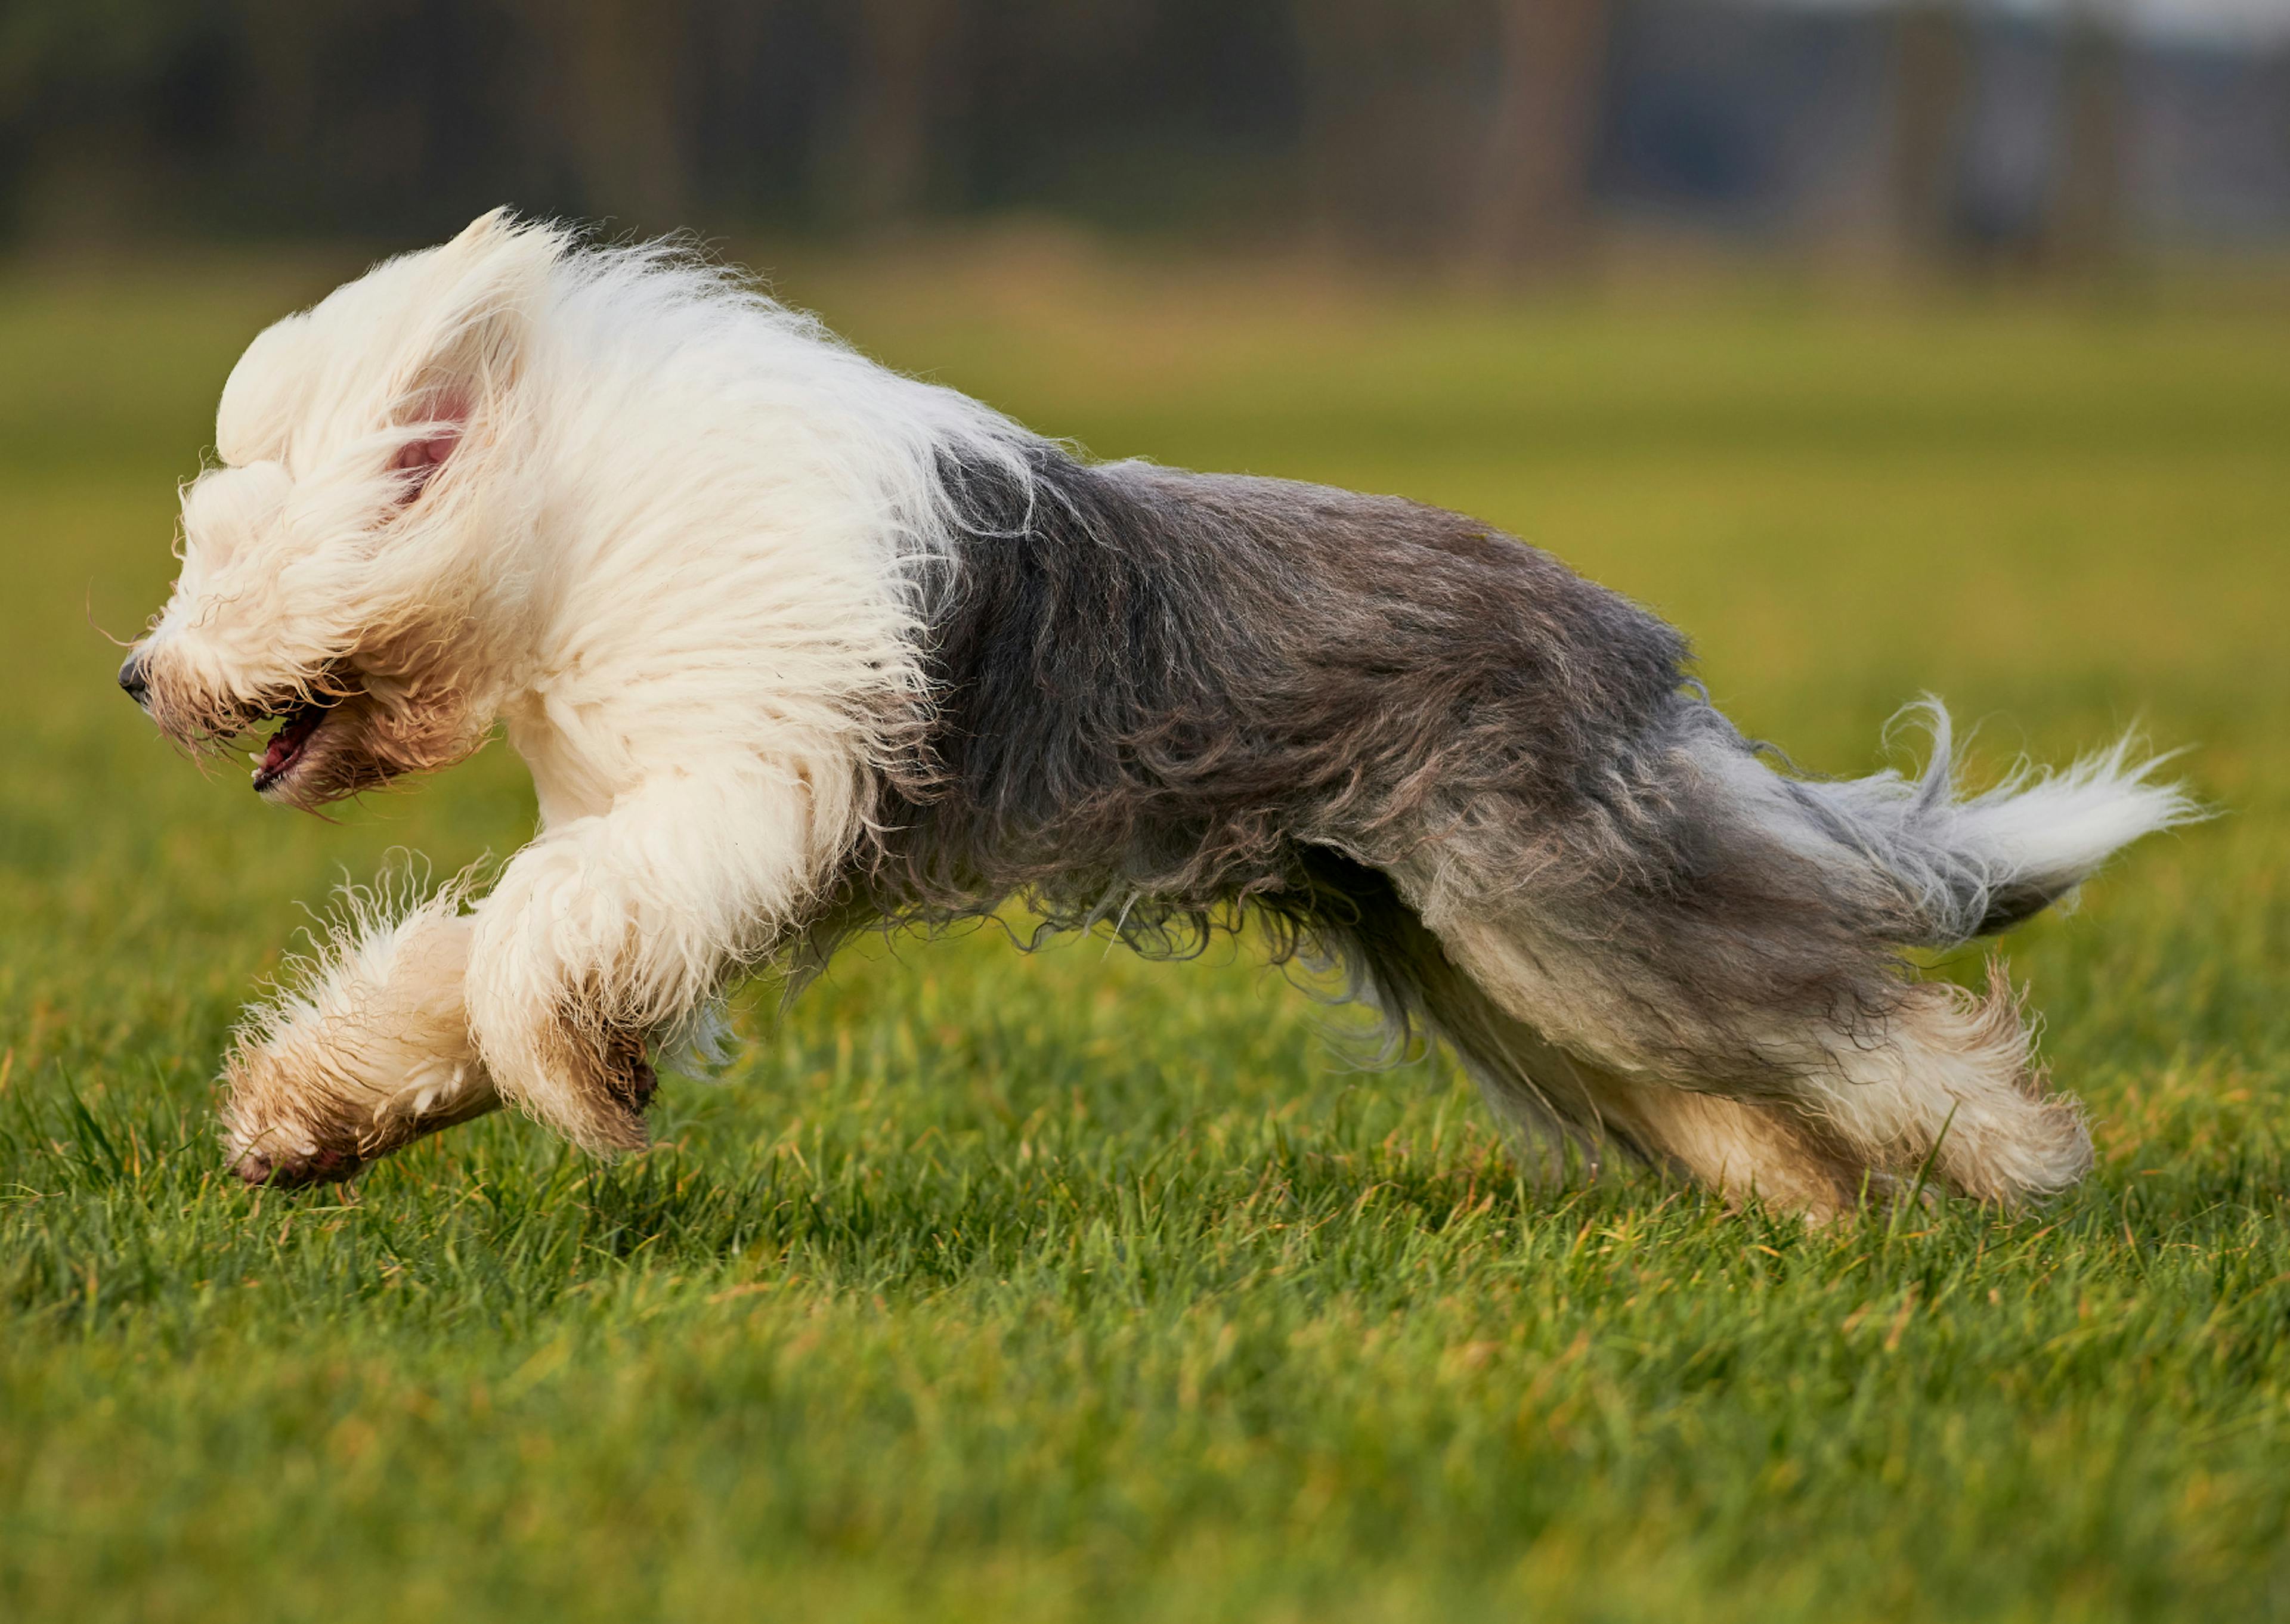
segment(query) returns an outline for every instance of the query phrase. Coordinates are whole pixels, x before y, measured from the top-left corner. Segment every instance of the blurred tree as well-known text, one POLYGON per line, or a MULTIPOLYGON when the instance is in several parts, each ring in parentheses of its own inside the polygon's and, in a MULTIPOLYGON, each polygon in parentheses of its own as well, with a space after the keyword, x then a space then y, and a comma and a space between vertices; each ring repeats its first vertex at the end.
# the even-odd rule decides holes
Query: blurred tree
POLYGON ((2047 246, 2053 265, 2071 274, 2103 268, 2118 253, 2125 214, 2127 66, 2121 8, 2117 0, 2074 0, 2063 41, 2062 121, 2047 246))
POLYGON ((1894 26, 1893 134, 1894 233, 1897 252, 1909 260, 1937 261, 1950 252, 1957 199, 1959 148, 1967 91, 1970 50, 1960 0, 1902 0, 1894 26))
POLYGON ((1349 247, 1390 260, 1437 260, 1451 258, 1465 206, 1480 120, 1471 92, 1474 49, 1484 38, 1486 7, 1468 0, 1294 0, 1290 21, 1304 76, 1302 156, 1311 212, 1323 233, 1349 247))
POLYGON ((1590 220, 1592 170, 1601 112, 1611 20, 1609 0, 1498 0, 1500 89, 1486 148, 1477 228, 1477 252, 1493 266, 1517 270, 1552 271, 1580 260, 1590 220))
POLYGON ((689 223, 691 90, 683 73, 692 20, 690 0, 515 0, 536 49, 537 101, 560 149, 572 160, 586 212, 640 230, 661 230, 689 223))
POLYGON ((883 228, 933 213, 1051 212, 1110 228, 1283 236, 1302 223, 1357 254, 1432 266, 1465 260, 1509 277, 1569 266, 1581 256, 1601 196, 1628 207, 1656 193, 1708 223, 1780 231, 1803 225, 1810 151, 1883 214, 1902 256, 1939 262, 2005 252, 2062 266, 2101 263, 2119 250, 2133 180, 2126 86, 2134 50, 2185 216, 2290 221, 2282 164, 2261 153, 2262 112, 2207 116, 2219 93, 2256 108, 2266 67, 2127 36, 2122 0, 2076 0, 2072 28, 1995 14, 1998 0, 1905 0, 1748 16, 1749 0, 0 0, 0 228, 23 238, 187 232, 434 237, 492 203, 610 218, 621 232, 695 225, 883 228), (2047 52, 2065 64, 2054 128, 2047 52), (1830 94, 1774 93, 1819 79, 1830 94))
POLYGON ((265 169, 283 169, 304 161, 318 135, 323 98, 324 35, 335 20, 329 7, 305 0, 234 0, 233 8, 239 28, 235 31, 245 89, 231 100, 237 103, 236 129, 254 160, 265 169))
POLYGON ((833 212, 864 228, 878 228, 913 221, 925 209, 933 177, 933 150, 961 89, 961 41, 969 20, 964 0, 851 0, 850 20, 856 31, 856 74, 846 109, 847 126, 838 166, 842 196, 830 200, 833 212))
POLYGON ((0 140, 8 156, 6 206, 17 223, 48 236, 102 238, 131 232, 161 187, 167 157, 146 110, 172 57, 204 21, 199 8, 164 0, 7 0, 0 8, 0 140))

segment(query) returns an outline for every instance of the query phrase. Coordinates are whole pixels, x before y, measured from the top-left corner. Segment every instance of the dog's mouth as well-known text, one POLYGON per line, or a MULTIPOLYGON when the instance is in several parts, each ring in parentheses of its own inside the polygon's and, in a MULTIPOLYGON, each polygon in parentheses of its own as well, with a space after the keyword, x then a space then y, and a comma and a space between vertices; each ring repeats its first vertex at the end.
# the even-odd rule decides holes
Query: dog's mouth
POLYGON ((256 762, 252 785, 258 793, 268 791, 285 780, 306 756, 313 740, 323 728, 340 700, 333 699, 300 700, 273 715, 279 724, 256 762))

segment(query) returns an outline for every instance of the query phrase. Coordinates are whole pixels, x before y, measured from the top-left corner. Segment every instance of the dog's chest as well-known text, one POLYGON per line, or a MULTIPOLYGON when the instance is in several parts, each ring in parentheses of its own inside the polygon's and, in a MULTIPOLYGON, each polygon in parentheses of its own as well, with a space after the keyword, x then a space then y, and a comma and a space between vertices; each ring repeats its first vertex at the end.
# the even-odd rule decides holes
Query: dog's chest
POLYGON ((540 694, 532 694, 505 708, 502 714, 508 742, 527 765, 534 784, 540 822, 545 828, 583 817, 603 815, 611 810, 618 790, 611 773, 600 766, 595 741, 584 736, 594 727, 578 713, 540 694))

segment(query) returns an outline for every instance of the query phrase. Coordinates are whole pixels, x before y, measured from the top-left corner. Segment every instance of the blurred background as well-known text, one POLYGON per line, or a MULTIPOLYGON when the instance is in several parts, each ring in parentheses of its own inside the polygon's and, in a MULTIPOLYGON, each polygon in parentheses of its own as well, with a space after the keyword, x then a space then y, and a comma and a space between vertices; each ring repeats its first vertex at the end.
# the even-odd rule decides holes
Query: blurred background
POLYGON ((1011 215, 1234 246, 1298 245, 1373 264, 1492 276, 1583 274, 1614 254, 1701 240, 1846 261, 2078 273, 2144 252, 2272 249, 2290 239, 2290 0, 11 0, 0 12, 0 228, 18 247, 98 246, 154 237, 430 239, 495 204, 608 220, 618 228, 863 237, 1011 215))
POLYGON ((1038 1600, 929 1607, 940 1618, 1268 1616, 1441 1620, 1527 1616, 1788 1619, 1930 1617, 2262 1617, 2289 1594, 2281 1197, 2290 1172, 2290 0, 0 0, 0 1617, 109 1620, 476 1616, 555 1617, 897 1616, 889 1585, 1038 1600), (1365 1076, 1312 1036, 1333 1018, 1238 949, 1154 964, 1085 941, 1022 960, 992 935, 875 945, 784 1012, 761 991, 740 1016, 753 1041, 718 1084, 664 1088, 654 1153, 606 1174, 506 1117, 424 1141, 338 1199, 252 1207, 219 1178, 211 1095, 230 1025, 334 884, 423 853, 439 876, 532 837, 531 783, 506 748, 319 820, 260 804, 240 770, 195 771, 116 689, 119 650, 166 596, 178 485, 211 446, 217 391, 250 338, 386 252, 439 239, 501 202, 630 234, 690 229, 893 366, 941 379, 1093 452, 1398 492, 1484 516, 1686 628, 1714 698, 1809 771, 1858 774, 1915 754, 1886 721, 1919 692, 1942 695, 1968 730, 1974 781, 2143 729, 2222 818, 2142 847, 2003 949, 2045 1016, 2044 1060, 2094 1114, 2101 1177, 2062 1212, 1861 1238, 1717 1228, 1654 1183, 1515 1203, 1487 1121, 1442 1062, 1365 1076))

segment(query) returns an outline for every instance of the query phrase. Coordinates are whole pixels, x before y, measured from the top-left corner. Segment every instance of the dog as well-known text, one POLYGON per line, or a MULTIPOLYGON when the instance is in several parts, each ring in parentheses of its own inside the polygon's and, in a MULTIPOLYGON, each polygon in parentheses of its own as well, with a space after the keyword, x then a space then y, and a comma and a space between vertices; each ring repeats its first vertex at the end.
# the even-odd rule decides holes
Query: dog
POLYGON ((310 809, 465 758, 499 725, 532 772, 541 828, 489 887, 366 899, 236 1036, 224 1065, 226 1154, 252 1184, 335 1181, 424 1134, 510 1105, 599 1154, 640 1148, 659 1060, 714 1042, 711 1012, 734 982, 768 965, 800 982, 859 931, 981 916, 1016 899, 1053 929, 1105 928, 1147 951, 1176 952, 1253 919, 1275 952, 1339 965, 1399 1044, 1444 1039, 1533 1157, 1627 1156, 1742 1199, 1830 1216, 1925 1176, 1962 1196, 2009 1204, 2065 1190, 2092 1158, 2081 1113, 2035 1068, 2019 998, 1994 969, 1984 995, 1917 974, 1902 955, 2005 932, 2066 896, 2122 845, 2197 813, 2129 743, 1968 798, 1956 793, 1946 713, 1929 705, 1930 766, 1842 782, 1801 776, 1742 736, 1690 679, 1685 641, 1659 618, 1477 520, 1410 501, 1276 480, 1090 461, 960 394, 887 371, 718 267, 672 244, 608 246, 496 210, 443 245, 389 260, 257 336, 224 385, 212 466, 183 489, 179 580, 118 679, 169 737, 199 750, 275 723, 252 777, 265 801, 310 809))

